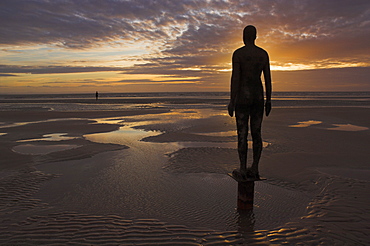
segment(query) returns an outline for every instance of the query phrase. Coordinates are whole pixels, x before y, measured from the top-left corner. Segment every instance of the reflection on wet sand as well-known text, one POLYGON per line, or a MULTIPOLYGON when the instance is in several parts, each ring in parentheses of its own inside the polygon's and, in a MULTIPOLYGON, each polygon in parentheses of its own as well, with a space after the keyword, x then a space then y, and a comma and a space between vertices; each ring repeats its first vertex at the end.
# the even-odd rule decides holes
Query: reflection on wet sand
MULTIPOLYGON (((183 131, 192 127, 194 119, 203 120, 202 110, 193 110, 184 114, 180 112, 165 113, 159 120, 157 115, 136 116, 123 118, 97 120, 100 123, 119 122, 124 125, 118 130, 112 132, 83 135, 87 140, 100 143, 111 143, 125 145, 129 147, 124 153, 124 157, 118 158, 114 171, 107 173, 108 180, 100 181, 108 185, 114 180, 116 186, 125 187, 125 199, 134 201, 142 197, 140 200, 152 205, 148 207, 136 203, 126 204, 124 210, 133 215, 137 214, 146 217, 153 213, 167 221, 177 221, 191 227, 207 227, 224 230, 236 228, 239 218, 245 225, 251 215, 253 219, 253 223, 258 229, 265 228, 272 228, 291 217, 303 212, 308 201, 303 195, 293 191, 295 204, 287 204, 279 202, 285 206, 275 206, 276 199, 280 200, 279 195, 291 197, 289 193, 281 193, 283 189, 267 183, 256 185, 256 195, 255 212, 245 217, 243 212, 241 216, 236 209, 237 194, 234 181, 226 174, 233 169, 228 170, 224 168, 228 161, 232 165, 233 160, 227 160, 228 154, 224 155, 226 162, 222 162, 220 158, 215 162, 208 157, 208 153, 216 158, 224 151, 236 151, 236 141, 230 141, 225 134, 221 133, 225 141, 212 142, 196 141, 196 133, 193 141, 175 141, 159 142, 139 141, 150 136, 158 136, 165 133, 164 131, 183 131), (137 177, 135 182, 129 182, 121 177, 133 177, 137 177), (272 207, 279 213, 273 215, 268 212, 272 207), (202 154, 203 158, 197 158, 197 151, 202 154), (255 213, 259 219, 257 224, 254 218, 255 213), (131 194, 137 198, 130 198, 127 193, 131 194), (146 194, 145 189, 151 192, 146 194), (176 169, 179 165, 181 169, 176 169), (274 221, 269 220, 274 217, 274 221), (191 115, 190 119, 187 115, 191 115)), ((218 116, 220 111, 214 110, 205 110, 208 117, 218 116)), ((210 134, 219 138, 217 131, 210 134)), ((263 144, 268 147, 268 142, 263 144)))
POLYGON ((238 231, 242 236, 246 234, 250 237, 250 233, 254 232, 254 225, 256 221, 255 216, 252 210, 238 210, 237 219, 238 231))
MULTIPOLYGON (((256 182, 255 187, 253 212, 236 211, 237 189, 235 181, 225 174, 235 168, 238 162, 236 147, 226 147, 234 143, 232 131, 236 127, 223 112, 216 110, 204 110, 208 118, 203 118, 203 110, 191 108, 186 110, 180 109, 167 113, 136 116, 131 117, 119 114, 99 121, 108 124, 118 124, 122 127, 117 131, 118 126, 106 125, 93 126, 92 120, 84 120, 78 129, 63 130, 58 127, 66 125, 46 122, 39 126, 35 124, 32 128, 4 129, 8 134, 0 138, 12 148, 21 137, 38 138, 47 133, 67 132, 73 136, 82 136, 78 139, 55 142, 32 142, 32 144, 45 145, 68 143, 85 145, 75 150, 55 153, 45 156, 16 155, 38 161, 35 166, 0 174, 1 199, 0 203, 2 236, 0 244, 11 245, 47 244, 52 245, 141 245, 216 245, 344 245, 349 244, 368 245, 367 226, 369 220, 366 211, 369 200, 366 192, 368 188, 367 147, 368 135, 355 133, 336 134, 336 132, 323 130, 328 124, 313 127, 321 130, 323 142, 315 141, 310 130, 287 128, 290 123, 301 121, 302 116, 299 109, 275 109, 274 116, 278 121, 266 121, 266 135, 273 144, 265 150, 262 174, 269 175, 267 181, 256 182), (334 137, 331 145, 327 145, 326 136, 334 137), (61 155, 75 155, 76 158, 62 159, 61 155), (99 144, 90 141, 121 144, 119 145, 99 144), (24 135, 18 132, 31 130, 35 132, 24 135), (296 133, 292 139, 290 134, 292 130, 296 133), (112 132, 91 134, 106 131, 112 132), (287 114, 293 117, 287 119, 287 114)), ((328 109, 321 109, 321 115, 315 110, 306 109, 305 114, 324 120, 327 114, 333 114, 332 119, 339 115, 328 109)), ((355 125, 366 125, 366 120, 350 121, 342 118, 341 122, 351 122, 355 125)), ((357 115, 365 115, 368 110, 358 109, 357 115)), ((93 111, 89 119, 97 116, 93 111)), ((349 114, 354 111, 342 110, 349 114)))

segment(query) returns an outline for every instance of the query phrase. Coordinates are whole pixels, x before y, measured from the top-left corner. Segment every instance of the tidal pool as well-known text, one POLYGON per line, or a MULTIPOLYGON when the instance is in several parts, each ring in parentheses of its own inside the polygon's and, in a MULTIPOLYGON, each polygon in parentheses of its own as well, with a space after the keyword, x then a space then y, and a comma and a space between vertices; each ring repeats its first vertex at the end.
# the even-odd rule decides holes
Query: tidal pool
POLYGON ((350 124, 332 124, 336 127, 334 128, 328 128, 328 130, 332 130, 347 131, 361 131, 370 129, 367 127, 358 126, 350 124))
POLYGON ((43 138, 34 139, 30 139, 20 140, 16 142, 23 142, 40 141, 61 141, 65 140, 76 139, 76 137, 68 137, 64 135, 66 135, 69 133, 55 133, 51 134, 46 134, 41 137, 43 138))
POLYGON ((308 127, 314 125, 321 124, 322 122, 323 121, 310 120, 308 121, 297 122, 297 124, 295 125, 289 125, 289 127, 295 127, 299 128, 304 127, 308 127))

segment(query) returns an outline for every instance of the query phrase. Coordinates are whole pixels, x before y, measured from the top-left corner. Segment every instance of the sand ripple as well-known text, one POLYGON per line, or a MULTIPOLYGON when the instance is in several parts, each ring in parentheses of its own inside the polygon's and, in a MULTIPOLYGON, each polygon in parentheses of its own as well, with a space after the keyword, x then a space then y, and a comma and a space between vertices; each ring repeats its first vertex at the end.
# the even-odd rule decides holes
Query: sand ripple
POLYGON ((17 173, 12 173, 1 178, 1 195, 0 211, 2 220, 0 226, 0 245, 7 245, 128 245, 238 245, 260 244, 265 245, 298 242, 311 242, 315 244, 321 241, 315 239, 315 235, 305 228, 291 226, 276 230, 252 230, 250 214, 239 214, 237 229, 228 231, 213 230, 168 223, 157 219, 129 219, 116 215, 105 215, 87 214, 63 211, 54 211, 50 205, 34 198, 34 194, 38 191, 41 184, 55 176, 31 169, 27 169, 17 173))
POLYGON ((13 175, 6 176, 0 179, 0 214, 3 219, 2 221, 6 220, 9 216, 14 216, 14 212, 15 213, 36 208, 41 208, 47 205, 40 200, 32 197, 38 190, 42 182, 49 180, 55 177, 57 175, 46 174, 37 170, 30 168, 21 171, 13 175))
POLYGON ((0 243, 4 245, 38 245, 42 244, 53 245, 122 245, 233 245, 260 244, 264 245, 277 244, 282 244, 298 242, 319 243, 306 229, 298 228, 291 228, 269 231, 255 231, 251 232, 233 231, 216 231, 200 229, 190 229, 184 226, 180 225, 169 224, 155 219, 136 219, 128 220, 116 215, 110 215, 104 216, 81 214, 68 212, 50 214, 46 216, 37 216, 29 217, 25 220, 10 227, 3 229, 0 239, 0 243))
POLYGON ((315 233, 317 238, 321 238, 320 240, 326 245, 370 245, 369 234, 370 236, 370 228, 367 226, 370 219, 370 210, 368 205, 370 202, 370 198, 363 195, 367 193, 370 187, 370 182, 366 181, 329 175, 321 176, 316 182, 317 186, 320 187, 320 193, 316 195, 312 201, 307 205, 307 215, 302 217, 298 221, 287 223, 284 227, 301 225, 315 233))

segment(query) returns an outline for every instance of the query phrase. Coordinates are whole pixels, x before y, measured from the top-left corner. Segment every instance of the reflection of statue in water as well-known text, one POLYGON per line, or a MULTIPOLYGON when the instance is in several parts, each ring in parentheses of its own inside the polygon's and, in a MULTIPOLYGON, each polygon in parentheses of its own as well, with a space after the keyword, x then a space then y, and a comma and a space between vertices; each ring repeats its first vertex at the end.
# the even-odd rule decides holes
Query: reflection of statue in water
POLYGON ((233 53, 232 62, 231 93, 230 102, 228 106, 229 115, 232 117, 234 112, 236 117, 238 140, 238 151, 240 162, 240 170, 234 170, 233 174, 236 178, 243 179, 250 178, 259 180, 259 173, 258 166, 262 150, 262 144, 261 129, 263 117, 264 105, 266 109, 266 116, 268 116, 271 110, 271 94, 272 90, 271 81, 269 59, 268 53, 261 48, 255 45, 256 33, 256 28, 253 26, 246 26, 243 32, 243 39, 245 46, 238 49, 233 53), (247 170, 247 158, 248 142, 247 138, 248 134, 248 126, 249 120, 253 144, 253 162, 250 168, 247 170), (264 75, 266 94, 266 103, 264 103, 264 95, 261 77, 262 71, 264 75))
POLYGON ((238 228, 238 232, 241 236, 247 240, 249 240, 252 238, 250 234, 254 232, 254 226, 256 221, 255 218, 253 211, 249 210, 238 210, 237 223, 238 228))

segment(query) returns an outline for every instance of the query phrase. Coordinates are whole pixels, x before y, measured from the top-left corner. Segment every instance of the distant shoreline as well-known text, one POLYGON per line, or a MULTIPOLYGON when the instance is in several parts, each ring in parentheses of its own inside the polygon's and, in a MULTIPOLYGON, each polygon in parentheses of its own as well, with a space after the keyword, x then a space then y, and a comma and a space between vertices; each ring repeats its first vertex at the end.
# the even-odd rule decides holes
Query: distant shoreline
MULTIPOLYGON (((49 94, 7 95, 0 95, 0 110, 10 110, 15 109, 19 110, 19 106, 26 108, 34 107, 39 108, 42 103, 42 108, 65 111, 69 108, 72 110, 98 110, 103 108, 105 110, 115 110, 119 108, 131 107, 137 105, 137 107, 163 107, 169 104, 178 105, 192 104, 193 105, 210 105, 213 107, 223 107, 229 103, 229 92, 168 92, 156 93, 99 93, 99 99, 96 101, 95 93, 85 94, 49 94), (89 109, 80 105, 90 105, 89 109), (96 105, 94 109, 93 105, 96 105)), ((370 92, 273 92, 273 107, 370 107, 370 92)))
MULTIPOLYGON (((171 94, 175 95, 206 94, 225 95, 223 94, 229 95, 229 91, 202 91, 170 92, 163 92, 165 91, 157 92, 111 92, 99 91, 99 96, 116 94, 127 95, 147 95, 149 96, 154 94, 161 95, 166 95, 171 94)), ((273 91, 273 94, 279 94, 277 95, 286 94, 306 94, 310 95, 310 94, 314 95, 321 94, 325 95, 330 94, 340 94, 344 95, 353 94, 364 94, 369 95, 370 91, 364 91, 359 91, 273 91)), ((90 92, 78 93, 0 93, 0 97, 7 96, 7 97, 26 96, 66 96, 71 97, 69 96, 88 95, 95 95, 95 91, 90 92)))

